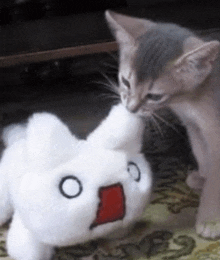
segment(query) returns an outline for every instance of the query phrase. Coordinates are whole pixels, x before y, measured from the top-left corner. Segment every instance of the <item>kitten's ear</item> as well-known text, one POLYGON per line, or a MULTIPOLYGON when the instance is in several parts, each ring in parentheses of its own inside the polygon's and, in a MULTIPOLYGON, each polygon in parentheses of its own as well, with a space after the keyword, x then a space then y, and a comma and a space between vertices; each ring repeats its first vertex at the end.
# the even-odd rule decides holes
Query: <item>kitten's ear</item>
POLYGON ((135 42, 135 39, 148 30, 154 23, 148 20, 144 19, 136 18, 125 15, 119 14, 115 12, 107 10, 105 13, 106 19, 109 25, 112 30, 113 34, 118 42, 121 43, 127 43, 135 42))
POLYGON ((72 135, 67 126, 62 122, 54 115, 47 113, 35 113, 29 120, 27 125, 26 140, 26 147, 27 157, 31 167, 39 171, 43 171, 51 169, 60 164, 68 160, 73 154, 76 148, 78 143, 78 139, 72 135))
POLYGON ((182 82, 183 82, 187 89, 192 89, 194 88, 203 82, 210 73, 211 72, 213 67, 213 63, 217 58, 219 53, 220 43, 220 42, 216 41, 212 41, 203 44, 195 49, 182 55, 174 64, 173 68, 174 76, 182 82))

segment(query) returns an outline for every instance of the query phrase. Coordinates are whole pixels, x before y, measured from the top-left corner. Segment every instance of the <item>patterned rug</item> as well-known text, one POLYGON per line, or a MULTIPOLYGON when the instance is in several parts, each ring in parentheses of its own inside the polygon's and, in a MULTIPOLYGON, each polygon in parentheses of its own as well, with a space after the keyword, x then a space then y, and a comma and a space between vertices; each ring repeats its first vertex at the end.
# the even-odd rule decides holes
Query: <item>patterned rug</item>
MULTIPOLYGON (((185 129, 180 125, 178 120, 168 111, 161 111, 161 116, 165 117, 167 121, 160 121, 161 134, 151 125, 151 121, 147 124, 143 148, 147 158, 150 162, 155 176, 155 185, 151 203, 146 209, 143 215, 142 221, 136 225, 136 226, 128 236, 121 240, 107 241, 102 240, 96 241, 91 241, 85 244, 71 247, 57 249, 54 260, 117 260, 121 259, 128 260, 167 260, 171 259, 190 260, 216 260, 220 259, 220 240, 206 240, 196 235, 194 226, 199 199, 199 195, 193 191, 186 185, 185 180, 187 172, 196 166, 191 153, 187 140, 185 129)), ((71 95, 65 94, 57 96, 53 95, 47 95, 41 96, 34 94, 31 98, 30 96, 21 102, 20 100, 16 101, 5 102, 1 107, 2 115, 2 126, 6 125, 10 123, 25 120, 30 113, 37 111, 49 111, 57 114, 68 124, 71 129, 81 137, 84 137, 97 126, 101 119, 105 116, 112 104, 113 103, 96 97, 97 93, 91 91, 87 93, 75 92, 71 95)), ((7 226, 0 227, 0 259, 5 260, 9 260, 5 247, 5 242, 7 231, 7 226)))

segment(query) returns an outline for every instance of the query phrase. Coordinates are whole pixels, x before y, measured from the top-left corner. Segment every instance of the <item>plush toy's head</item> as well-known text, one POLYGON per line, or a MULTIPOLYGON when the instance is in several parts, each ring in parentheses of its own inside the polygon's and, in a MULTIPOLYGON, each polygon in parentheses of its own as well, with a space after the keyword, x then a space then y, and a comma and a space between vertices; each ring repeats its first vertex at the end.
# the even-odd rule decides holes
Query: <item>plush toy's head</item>
MULTIPOLYGON (((78 140, 58 118, 48 113, 35 114, 31 119, 30 119, 22 139, 11 146, 23 146, 23 157, 16 169, 21 169, 24 173, 17 184, 16 196, 14 196, 14 204, 15 210, 22 220, 25 226, 36 236, 38 240, 50 245, 63 246, 70 245, 109 235, 110 233, 127 227, 140 217, 148 201, 151 188, 151 173, 148 164, 143 155, 138 152, 134 153, 134 149, 127 150, 127 144, 122 146, 125 140, 115 140, 109 149, 104 141, 102 146, 99 138, 102 125, 86 140, 78 140)), ((109 140, 111 139, 105 130, 102 134, 109 140)), ((141 144, 136 144, 138 150, 141 144)))

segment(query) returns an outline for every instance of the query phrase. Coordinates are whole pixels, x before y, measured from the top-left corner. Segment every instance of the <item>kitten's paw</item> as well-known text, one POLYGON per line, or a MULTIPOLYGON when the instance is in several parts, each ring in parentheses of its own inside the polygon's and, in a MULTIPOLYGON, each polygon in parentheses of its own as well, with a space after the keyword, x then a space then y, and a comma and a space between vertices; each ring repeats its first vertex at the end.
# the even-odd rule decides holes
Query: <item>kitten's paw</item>
POLYGON ((194 171, 190 173, 187 178, 186 181, 187 184, 190 188, 200 190, 202 189, 204 185, 204 181, 205 181, 203 177, 201 177, 198 171, 194 171))
POLYGON ((219 220, 213 221, 205 221, 197 224, 196 227, 196 231, 198 235, 200 235, 205 238, 213 239, 220 238, 220 218, 219 220))

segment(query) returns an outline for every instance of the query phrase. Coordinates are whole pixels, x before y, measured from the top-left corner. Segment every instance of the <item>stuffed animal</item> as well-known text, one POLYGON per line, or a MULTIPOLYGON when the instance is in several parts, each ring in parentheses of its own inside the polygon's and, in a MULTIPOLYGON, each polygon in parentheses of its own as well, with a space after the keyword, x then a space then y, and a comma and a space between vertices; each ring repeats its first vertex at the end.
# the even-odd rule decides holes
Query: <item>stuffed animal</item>
POLYGON ((126 110, 121 104, 113 107, 105 120, 90 134, 86 140, 80 140, 72 134, 66 125, 59 120, 56 116, 49 113, 37 113, 32 115, 26 125, 14 125, 7 127, 3 133, 3 137, 6 147, 0 163, 0 225, 12 218, 7 237, 7 246, 8 254, 15 260, 48 260, 52 258, 55 247, 72 245, 103 237, 113 238, 125 231, 140 218, 149 200, 152 185, 151 172, 148 162, 140 152, 144 127, 144 122, 126 110))

